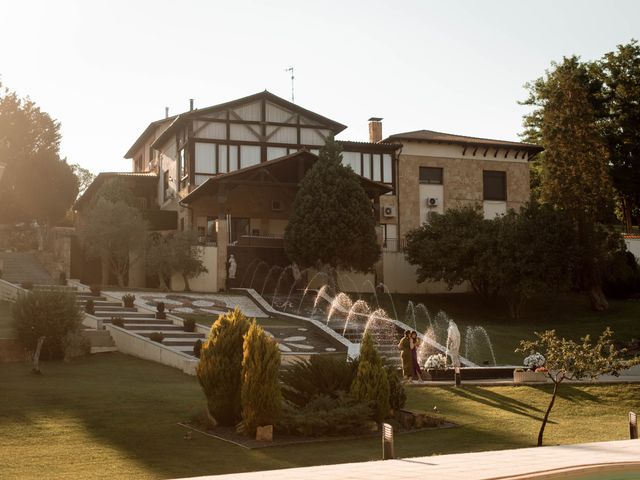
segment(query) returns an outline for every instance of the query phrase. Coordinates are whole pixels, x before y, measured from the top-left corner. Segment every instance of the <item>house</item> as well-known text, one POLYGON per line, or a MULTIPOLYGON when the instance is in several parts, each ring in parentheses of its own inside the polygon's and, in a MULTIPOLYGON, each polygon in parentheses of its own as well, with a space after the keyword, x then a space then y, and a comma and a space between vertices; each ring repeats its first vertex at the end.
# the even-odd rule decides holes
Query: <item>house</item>
MULTIPOLYGON (((346 126, 265 91, 250 96, 202 109, 195 109, 191 100, 189 111, 150 123, 124 156, 131 159, 134 174, 155 177, 155 208, 176 212, 177 230, 197 230, 209 274, 193 279, 193 289, 215 291, 233 286, 248 286, 247 277, 265 277, 264 286, 273 267, 284 269, 288 263, 283 251, 283 236, 293 200, 302 177, 315 161, 325 140, 344 131, 346 126), (238 266, 235 278, 228 279, 227 264, 232 253, 238 266)), ((349 273, 347 288, 370 290, 382 281, 392 290, 407 293, 442 290, 442 286, 416 284, 415 268, 407 264, 401 251, 402 240, 408 231, 421 225, 431 214, 462 203, 482 203, 486 215, 491 216, 521 205, 529 198, 529 175, 527 162, 542 149, 534 145, 451 135, 424 130, 382 137, 382 118, 372 117, 369 121, 370 142, 341 141, 344 162, 358 174, 376 212, 383 257, 374 274, 366 276, 349 273)), ((173 287, 180 290, 182 281, 177 277, 172 280, 173 287)))

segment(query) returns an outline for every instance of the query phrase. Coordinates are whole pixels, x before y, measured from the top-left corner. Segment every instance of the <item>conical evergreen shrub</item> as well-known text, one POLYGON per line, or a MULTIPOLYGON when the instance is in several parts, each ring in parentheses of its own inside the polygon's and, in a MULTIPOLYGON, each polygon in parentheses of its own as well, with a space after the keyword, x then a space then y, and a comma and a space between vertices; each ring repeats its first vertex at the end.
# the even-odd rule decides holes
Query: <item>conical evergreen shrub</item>
POLYGON ((389 399, 390 389, 386 371, 384 367, 382 359, 374 346, 373 340, 370 334, 366 332, 362 340, 357 373, 351 387, 351 394, 360 401, 370 403, 373 410, 373 418, 379 423, 389 415, 390 408, 389 399))
POLYGON ((249 435, 254 436, 258 426, 274 425, 280 414, 282 401, 279 381, 280 355, 277 343, 265 333, 263 329, 254 320, 244 338, 242 369, 242 384, 241 393, 242 415, 242 430, 249 435))
POLYGON ((212 326, 207 340, 202 346, 197 372, 198 379, 205 393, 209 412, 218 424, 229 426, 237 424, 241 418, 241 379, 244 335, 249 331, 250 323, 246 316, 237 308, 232 312, 221 314, 212 326))

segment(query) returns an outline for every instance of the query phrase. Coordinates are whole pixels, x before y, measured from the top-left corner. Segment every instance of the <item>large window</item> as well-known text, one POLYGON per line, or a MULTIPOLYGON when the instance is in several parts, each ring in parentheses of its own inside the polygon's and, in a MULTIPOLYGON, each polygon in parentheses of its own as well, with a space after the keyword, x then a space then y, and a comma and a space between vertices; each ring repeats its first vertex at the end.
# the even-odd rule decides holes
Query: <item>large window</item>
POLYGON ((443 184, 443 169, 438 167, 419 167, 419 179, 420 183, 428 184, 441 185, 443 184))
POLYGON ((178 179, 180 188, 184 188, 186 185, 187 165, 186 150, 187 149, 183 148, 178 151, 177 174, 178 179))
POLYGON ((485 170, 483 173, 483 200, 507 201, 506 184, 506 172, 502 171, 495 171, 485 170))

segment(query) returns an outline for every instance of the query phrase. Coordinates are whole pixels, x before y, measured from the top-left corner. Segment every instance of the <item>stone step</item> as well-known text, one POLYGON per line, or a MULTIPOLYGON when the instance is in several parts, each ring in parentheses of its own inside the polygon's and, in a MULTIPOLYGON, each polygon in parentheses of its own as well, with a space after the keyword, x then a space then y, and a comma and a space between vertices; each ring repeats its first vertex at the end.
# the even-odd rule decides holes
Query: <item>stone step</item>
POLYGON ((175 347, 179 350, 185 351, 191 353, 193 352, 193 347, 198 339, 184 340, 176 340, 164 338, 163 342, 166 346, 175 347))
MULTIPOLYGON (((128 319, 124 316, 123 318, 125 325, 135 324, 140 325, 149 325, 151 324, 161 326, 159 325, 166 326, 174 326, 173 322, 170 320, 161 320, 153 318, 147 318, 149 319, 142 318, 138 318, 128 319)), ((103 320, 104 323, 110 323, 111 318, 103 320)), ((181 325, 179 329, 182 329, 181 325)))
POLYGON ((180 332, 184 331, 182 326, 178 325, 168 324, 161 324, 153 323, 141 324, 136 322, 132 323, 125 321, 125 328, 128 330, 147 330, 151 331, 174 332, 180 332))
POLYGON ((149 331, 143 330, 130 330, 132 332, 148 338, 155 331, 163 333, 165 337, 165 340, 172 341, 178 341, 182 340, 193 339, 193 342, 200 338, 200 339, 204 338, 204 334, 196 333, 167 331, 167 332, 160 330, 149 331))
MULTIPOLYGON (((101 301, 106 301, 106 297, 101 295, 95 296, 89 293, 88 294, 80 292, 76 294, 76 301, 80 303, 83 303, 90 299, 94 301, 94 302, 101 301)), ((121 302, 112 302, 115 303, 121 304, 121 302)))
POLYGON ((102 312, 138 312, 138 309, 135 307, 126 307, 111 305, 95 304, 95 310, 102 312))
MULTIPOLYGON (((126 312, 122 311, 123 315, 122 315, 125 319, 134 318, 138 318, 155 319, 155 315, 153 313, 141 312, 126 312)), ((94 316, 104 318, 113 316, 113 312, 96 312, 94 316)))

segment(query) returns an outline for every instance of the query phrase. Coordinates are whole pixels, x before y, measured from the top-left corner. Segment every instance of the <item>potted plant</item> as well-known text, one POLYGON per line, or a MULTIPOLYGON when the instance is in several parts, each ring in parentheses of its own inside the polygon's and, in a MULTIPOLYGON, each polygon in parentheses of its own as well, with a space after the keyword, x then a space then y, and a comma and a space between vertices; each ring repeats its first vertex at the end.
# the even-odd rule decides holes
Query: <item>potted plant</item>
POLYGON ((195 327, 196 323, 194 319, 192 318, 188 318, 183 321, 183 328, 185 332, 195 332, 195 327))
POLYGON ((95 313, 95 305, 93 300, 92 299, 88 299, 85 305, 85 311, 87 314, 94 315, 95 313))
POLYGON ((165 306, 164 302, 158 302, 156 306, 157 311, 155 315, 156 320, 157 319, 166 319, 165 306))
POLYGON ((164 338, 164 334, 161 332, 152 332, 149 337, 150 339, 151 340, 158 343, 162 343, 162 342, 164 338))
POLYGON ((447 368, 447 358, 444 354, 440 353, 438 354, 430 355, 425 362, 424 369, 432 380, 453 380, 453 370, 447 368))
POLYGON ((135 295, 131 294, 124 294, 122 298, 123 303, 124 307, 128 308, 132 308, 134 305, 135 299, 136 299, 135 295))
POLYGON ((124 328, 124 318, 121 316, 112 316, 111 319, 111 324, 119 327, 124 328))
POLYGON ((95 284, 90 286, 90 291, 93 296, 100 296, 101 290, 100 286, 95 284))
POLYGON ((518 384, 525 383, 542 383, 546 382, 546 374, 547 370, 544 366, 546 362, 545 358, 542 354, 535 352, 524 359, 524 365, 527 369, 518 369, 514 370, 514 383, 518 384))

